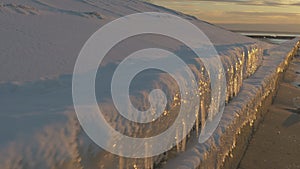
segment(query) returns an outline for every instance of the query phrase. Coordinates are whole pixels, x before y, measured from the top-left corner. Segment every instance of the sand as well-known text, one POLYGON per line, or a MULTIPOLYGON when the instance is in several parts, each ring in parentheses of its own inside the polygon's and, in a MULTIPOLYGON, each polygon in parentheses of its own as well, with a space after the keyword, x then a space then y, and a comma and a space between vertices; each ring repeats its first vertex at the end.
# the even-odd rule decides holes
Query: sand
POLYGON ((273 104, 271 105, 267 114, 255 133, 241 162, 239 169, 300 169, 300 95, 300 55, 299 54, 293 59, 284 75, 282 80, 279 85, 279 90, 273 104))

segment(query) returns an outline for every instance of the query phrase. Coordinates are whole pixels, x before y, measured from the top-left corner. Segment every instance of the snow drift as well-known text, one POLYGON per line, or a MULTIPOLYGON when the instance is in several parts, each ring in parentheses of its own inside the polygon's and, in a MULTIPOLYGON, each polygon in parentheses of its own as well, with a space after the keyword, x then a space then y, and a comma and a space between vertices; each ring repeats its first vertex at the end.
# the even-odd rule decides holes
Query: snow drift
MULTIPOLYGON (((107 72, 97 75, 96 83, 99 89, 96 93, 99 105, 103 107, 104 114, 111 125, 120 132, 137 137, 145 137, 153 135, 165 130, 173 121, 179 107, 178 88, 171 77, 160 71, 149 71, 135 79, 131 93, 131 100, 135 106, 144 109, 148 107, 148 95, 152 88, 161 88, 168 95, 168 103, 165 115, 153 124, 157 127, 154 132, 151 125, 137 125, 133 123, 125 123, 123 117, 118 114, 113 105, 107 90, 111 81, 111 75, 121 60, 133 51, 149 47, 163 48, 178 54, 189 66, 199 81, 199 94, 201 98, 201 108, 194 129, 185 140, 166 153, 153 158, 141 159, 120 158, 101 149, 83 132, 77 119, 72 104, 72 74, 77 56, 85 41, 98 29, 105 24, 119 17, 138 12, 164 12, 177 15, 188 20, 200 28, 208 37, 217 49, 226 72, 227 88, 226 102, 231 105, 234 100, 241 90, 250 87, 246 79, 253 76, 258 68, 266 64, 265 56, 271 45, 227 31, 211 24, 201 21, 194 17, 144 2, 133 0, 129 1, 119 0, 112 1, 104 0, 95 1, 91 0, 26 0, 22 1, 14 0, 3 0, 0 4, 0 34, 2 38, 0 42, 0 116, 0 129, 0 165, 2 169, 23 168, 152 168, 172 166, 175 158, 176 166, 181 166, 177 163, 188 159, 189 165, 200 164, 199 160, 208 160, 205 164, 210 167, 224 162, 209 161, 209 147, 219 143, 210 140, 207 144, 200 146, 200 151, 193 152, 195 156, 185 156, 193 147, 199 147, 195 142, 195 138, 204 121, 208 116, 207 111, 209 103, 210 91, 209 79, 203 63, 193 57, 193 53, 179 42, 172 39, 158 37, 154 35, 138 36, 116 45, 115 50, 107 54, 108 59, 99 66, 107 72)), ((246 116, 235 111, 228 111, 221 124, 228 125, 232 123, 232 116, 236 117, 241 123, 245 121, 246 116)), ((237 127, 228 128, 219 128, 214 137, 223 138, 228 129, 237 130, 237 127)), ((264 77, 256 77, 257 83, 267 84, 272 83, 263 81, 264 77)), ((252 91, 248 91, 244 99, 252 99, 252 91)), ((225 148, 219 152, 228 153, 229 149, 225 148)), ((233 145, 229 138, 227 145, 233 145)), ((274 51, 268 53, 275 56, 274 51)), ((286 54, 279 51, 278 55, 286 54)))

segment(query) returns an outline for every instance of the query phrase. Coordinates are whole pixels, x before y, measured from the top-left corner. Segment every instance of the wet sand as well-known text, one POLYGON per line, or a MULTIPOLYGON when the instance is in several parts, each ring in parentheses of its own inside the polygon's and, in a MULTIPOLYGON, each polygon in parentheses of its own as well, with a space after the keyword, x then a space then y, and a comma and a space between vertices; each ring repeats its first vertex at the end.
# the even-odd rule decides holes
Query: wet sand
POLYGON ((268 112, 252 138, 241 162, 240 161, 239 169, 300 169, 300 57, 299 52, 291 62, 282 80, 279 85, 279 89, 273 104, 270 107, 268 112))

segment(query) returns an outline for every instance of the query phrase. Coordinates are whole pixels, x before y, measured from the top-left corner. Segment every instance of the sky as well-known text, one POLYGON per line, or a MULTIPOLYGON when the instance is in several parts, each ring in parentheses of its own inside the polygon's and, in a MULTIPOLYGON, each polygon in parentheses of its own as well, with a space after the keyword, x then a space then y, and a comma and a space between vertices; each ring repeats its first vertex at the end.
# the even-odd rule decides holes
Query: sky
POLYGON ((300 33, 300 0, 253 0, 149 0, 153 3, 170 8, 181 11, 185 13, 193 15, 203 20, 226 27, 233 30, 250 31, 270 31, 277 32, 296 33, 300 33))

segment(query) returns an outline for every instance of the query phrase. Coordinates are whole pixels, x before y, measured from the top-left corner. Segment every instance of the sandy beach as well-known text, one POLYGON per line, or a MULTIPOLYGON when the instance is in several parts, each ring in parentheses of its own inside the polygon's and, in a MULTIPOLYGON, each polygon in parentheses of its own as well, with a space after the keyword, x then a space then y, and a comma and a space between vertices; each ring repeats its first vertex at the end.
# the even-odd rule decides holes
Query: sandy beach
POLYGON ((300 163, 299 159, 300 155, 300 133, 299 135, 300 127, 300 56, 298 50, 298 55, 292 60, 280 83, 278 92, 273 104, 270 107, 264 119, 253 136, 240 164, 240 169, 250 169, 254 168, 261 169, 300 169, 300 163))

